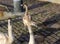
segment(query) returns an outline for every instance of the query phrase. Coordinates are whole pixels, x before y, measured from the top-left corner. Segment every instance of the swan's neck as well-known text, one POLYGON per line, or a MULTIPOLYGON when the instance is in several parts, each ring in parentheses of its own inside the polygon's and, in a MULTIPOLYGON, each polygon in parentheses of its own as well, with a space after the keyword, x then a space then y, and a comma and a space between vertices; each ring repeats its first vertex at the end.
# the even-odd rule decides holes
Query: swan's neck
POLYGON ((25 15, 28 15, 28 8, 29 7, 25 6, 26 11, 25 9, 25 15))
POLYGON ((9 42, 12 42, 13 41, 12 30, 12 26, 10 24, 10 20, 8 20, 8 34, 9 42))
POLYGON ((30 21, 31 23, 31 18, 28 13, 28 8, 25 4, 25 9, 26 9, 24 17, 26 18, 24 20, 26 21, 24 21, 28 28, 29 33, 30 35, 30 39, 28 44, 34 44, 35 43, 34 38, 34 37, 33 33, 31 29, 31 25, 30 21))
POLYGON ((31 29, 31 26, 28 26, 28 28, 30 36, 29 44, 35 44, 34 35, 31 29))

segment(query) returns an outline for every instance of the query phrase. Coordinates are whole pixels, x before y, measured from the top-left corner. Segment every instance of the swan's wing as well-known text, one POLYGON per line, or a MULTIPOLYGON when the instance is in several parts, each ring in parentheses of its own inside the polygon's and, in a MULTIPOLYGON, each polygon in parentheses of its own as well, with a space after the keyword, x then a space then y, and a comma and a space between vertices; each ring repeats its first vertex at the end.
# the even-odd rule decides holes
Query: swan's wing
POLYGON ((0 33, 0 44, 6 44, 8 37, 7 39, 7 34, 0 33))

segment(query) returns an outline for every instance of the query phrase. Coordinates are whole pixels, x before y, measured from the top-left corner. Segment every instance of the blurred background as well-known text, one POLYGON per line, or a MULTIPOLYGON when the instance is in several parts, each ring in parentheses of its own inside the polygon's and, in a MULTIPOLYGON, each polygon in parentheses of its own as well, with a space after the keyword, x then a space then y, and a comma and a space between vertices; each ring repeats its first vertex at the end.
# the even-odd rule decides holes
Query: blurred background
MULTIPOLYGON (((28 4, 29 12, 30 16, 31 14, 32 20, 33 21, 37 23, 35 24, 39 27, 36 27, 32 26, 32 28, 34 35, 36 43, 37 44, 60 44, 60 4, 56 3, 52 3, 47 1, 46 3, 46 1, 34 0, 23 0, 23 4, 24 3, 28 4), (41 30, 40 28, 41 26, 41 30)), ((26 44, 29 40, 29 34, 27 29, 23 28, 24 27, 22 21, 22 17, 20 16, 11 16, 12 18, 11 17, 11 22, 13 26, 13 32, 15 39, 13 43, 11 44, 26 44)), ((7 12, 8 16, 6 15, 5 14, 1 15, 0 16, 0 32, 7 33, 7 20, 9 15, 7 12), (5 16, 4 15, 8 17, 2 18, 5 16)), ((13 0, 0 0, 0 5, 4 5, 7 6, 10 12, 12 11, 14 7, 13 6, 13 0)), ((2 10, 0 13, 1 14, 7 10, 3 7, 0 7, 1 9, 0 10, 2 10)))

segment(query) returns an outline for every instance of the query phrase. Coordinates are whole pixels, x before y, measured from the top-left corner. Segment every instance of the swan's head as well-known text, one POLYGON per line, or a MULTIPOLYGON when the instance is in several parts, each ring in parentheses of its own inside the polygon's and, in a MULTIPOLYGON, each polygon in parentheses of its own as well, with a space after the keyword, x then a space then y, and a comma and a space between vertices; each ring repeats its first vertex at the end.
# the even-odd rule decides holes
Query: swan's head
POLYGON ((25 4, 22 6, 27 7, 27 5, 25 4))
POLYGON ((8 29, 10 29, 11 31, 12 27, 11 22, 11 18, 9 18, 8 21, 8 29))
POLYGON ((10 17, 8 20, 8 25, 10 25, 11 19, 10 17))
POLYGON ((24 8, 28 8, 28 4, 24 3, 23 6, 24 8))

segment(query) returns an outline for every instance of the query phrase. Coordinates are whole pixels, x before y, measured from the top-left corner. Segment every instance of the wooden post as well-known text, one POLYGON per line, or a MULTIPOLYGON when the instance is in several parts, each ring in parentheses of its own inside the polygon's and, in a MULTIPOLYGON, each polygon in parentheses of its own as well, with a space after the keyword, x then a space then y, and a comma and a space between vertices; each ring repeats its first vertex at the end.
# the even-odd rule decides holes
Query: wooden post
POLYGON ((0 6, 0 18, 4 17, 4 12, 6 9, 5 8, 0 6))
POLYGON ((4 16, 3 11, 0 11, 0 18, 4 16))

